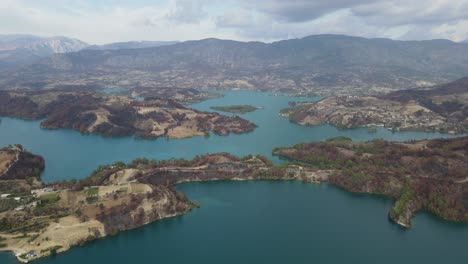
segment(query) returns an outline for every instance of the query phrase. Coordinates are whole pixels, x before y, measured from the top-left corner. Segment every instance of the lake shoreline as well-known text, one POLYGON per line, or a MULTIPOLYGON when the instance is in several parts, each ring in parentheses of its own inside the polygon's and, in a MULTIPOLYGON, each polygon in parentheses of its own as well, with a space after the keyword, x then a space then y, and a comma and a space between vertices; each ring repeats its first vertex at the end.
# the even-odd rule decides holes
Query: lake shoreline
MULTIPOLYGON (((359 157, 374 157, 389 147, 408 148, 406 155, 429 149, 425 156, 432 152, 430 148, 448 145, 455 149, 468 144, 468 137, 444 140, 418 141, 410 143, 390 143, 382 141, 355 143, 345 138, 332 139, 324 143, 306 143, 297 145, 292 148, 275 149, 273 154, 285 157, 295 162, 274 166, 272 162, 264 157, 251 155, 240 158, 227 153, 211 154, 197 157, 192 160, 180 160, 150 161, 144 158, 138 159, 128 164, 118 162, 111 165, 100 166, 92 175, 79 181, 63 181, 45 185, 42 194, 34 196, 28 205, 17 212, 11 210, 3 213, 4 225, 9 223, 17 233, 0 233, 6 245, 2 250, 13 251, 20 262, 25 262, 57 254, 96 239, 119 233, 123 231, 141 227, 155 221, 188 213, 199 204, 190 200, 183 194, 174 190, 178 184, 193 182, 229 181, 297 181, 311 183, 329 183, 349 192, 381 195, 393 199, 395 204, 388 214, 391 221, 405 228, 411 228, 411 220, 418 211, 423 210, 430 212, 445 220, 468 223, 467 214, 457 206, 458 214, 446 214, 446 209, 432 210, 435 202, 423 200, 427 197, 414 187, 421 184, 416 174, 415 184, 409 184, 406 177, 405 183, 398 183, 398 179, 391 175, 392 188, 382 189, 378 187, 383 183, 378 178, 376 183, 366 175, 359 176, 359 182, 352 176, 342 175, 343 171, 352 169, 352 167, 343 167, 327 155, 340 156, 332 151, 337 147, 347 159, 346 164, 353 164, 351 149, 356 150, 366 150, 359 157), (46 222, 30 232, 20 230, 29 230, 29 226, 37 226, 37 218, 35 211, 46 205, 49 211, 59 209, 64 213, 53 221, 46 222), (316 156, 305 159, 298 158, 304 155, 302 148, 316 156), (31 219, 21 223, 17 215, 24 213, 24 219, 31 219), (320 160, 320 164, 313 161, 315 157, 320 160)), ((464 197, 454 194, 452 189, 465 183, 456 180, 452 185, 443 188, 450 193, 441 193, 447 204, 457 204, 464 197)), ((365 167, 365 159, 358 161, 360 170, 365 167)), ((369 160, 370 164, 377 164, 376 160, 369 160)), ((395 163, 395 170, 400 169, 395 163)), ((383 181, 384 187, 389 185, 383 181)), ((428 184, 429 189, 434 187, 428 184)))
MULTIPOLYGON (((352 129, 340 130, 328 125, 313 127, 300 126, 290 122, 278 115, 279 110, 287 106, 288 101, 297 100, 311 101, 315 98, 296 98, 244 91, 222 93, 225 97, 212 99, 189 106, 200 111, 209 111, 210 106, 243 104, 258 105, 269 105, 264 111, 256 111, 245 115, 246 119, 259 125, 252 133, 222 137, 213 135, 188 139, 168 140, 138 140, 132 137, 110 138, 94 135, 84 136, 73 130, 51 130, 39 129, 37 120, 30 122, 12 118, 5 118, 0 125, 0 131, 4 136, 0 137, 0 145, 22 143, 27 149, 44 157, 47 165, 43 174, 43 182, 50 183, 74 178, 82 179, 101 164, 111 164, 119 159, 127 163, 139 157, 155 158, 159 160, 168 160, 172 158, 192 159, 198 155, 209 153, 229 152, 239 157, 252 153, 266 156, 278 166, 283 161, 270 153, 273 148, 279 146, 291 146, 300 142, 323 141, 331 137, 348 136, 357 141, 364 141, 381 138, 391 141, 403 142, 407 140, 455 136, 438 133, 410 132, 391 132, 379 126, 376 133, 370 135, 366 129, 352 129)), ((255 182, 250 189, 257 189, 248 196, 239 190, 239 198, 245 199, 255 209, 242 215, 254 221, 244 225, 221 218, 218 206, 213 210, 209 201, 201 200, 202 209, 192 211, 193 213, 141 228, 136 233, 149 232, 147 236, 132 236, 132 240, 128 242, 127 233, 103 240, 98 243, 69 251, 57 258, 46 258, 39 263, 59 263, 65 261, 72 263, 77 260, 88 259, 89 264, 102 257, 104 261, 112 260, 116 263, 132 261, 135 257, 143 262, 151 261, 164 253, 159 250, 167 250, 165 262, 172 263, 186 263, 191 259, 174 259, 181 248, 193 259, 202 258, 204 263, 217 263, 226 259, 221 256, 216 261, 191 250, 193 244, 199 243, 200 238, 208 245, 211 240, 203 240, 206 236, 211 239, 218 231, 206 231, 195 236, 196 240, 186 237, 180 240, 190 241, 191 245, 179 244, 176 248, 168 242, 175 236, 182 236, 186 232, 193 234, 199 230, 208 230, 219 223, 213 221, 226 221, 230 225, 217 227, 226 231, 227 235, 217 238, 231 244, 231 237, 236 237, 235 233, 248 235, 250 226, 256 226, 257 231, 272 222, 282 227, 296 211, 311 215, 300 225, 301 220, 295 217, 293 223, 288 223, 288 229, 298 227, 294 235, 304 241, 321 237, 312 233, 320 234, 325 227, 332 237, 336 229, 346 226, 339 222, 331 231, 326 225, 332 225, 334 217, 342 219, 352 213, 349 230, 340 230, 344 232, 359 230, 358 226, 364 223, 370 227, 378 225, 378 229, 371 231, 377 233, 389 228, 389 233, 379 235, 378 239, 386 238, 393 245, 401 244, 406 246, 399 249, 402 255, 410 258, 418 249, 414 247, 421 235, 436 233, 453 248, 457 248, 457 240, 444 230, 453 226, 438 220, 437 225, 427 230, 420 226, 404 233, 407 240, 395 237, 395 233, 402 234, 395 224, 386 222, 388 210, 393 205, 387 200, 385 208, 375 207, 361 211, 352 203, 354 195, 350 196, 335 208, 337 215, 326 214, 327 208, 316 211, 324 202, 336 198, 334 192, 323 193, 317 200, 302 204, 302 200, 283 204, 284 197, 273 199, 278 194, 270 193, 269 189, 262 189, 265 184, 255 182), (147 255, 132 254, 132 259, 126 259, 126 253, 115 253, 116 248, 123 246, 122 251, 130 250, 134 244, 139 246, 130 252, 137 252, 146 247, 147 255), (207 210, 211 215, 199 223, 186 220, 196 218, 207 210), (256 223, 258 208, 262 209, 262 215, 270 217, 256 223), (317 211, 329 218, 323 223, 316 216, 317 211), (155 237, 154 227, 165 226, 155 237), (85 255, 77 257, 88 250, 92 251, 92 258, 85 255), (156 250, 148 246, 159 240, 156 250), (279 215, 271 216, 269 214, 277 211, 279 215), (168 237, 160 237, 161 233, 167 233, 168 237), (111 250, 102 245, 113 245, 111 250), (407 246, 404 241, 414 241, 407 246), (285 211, 290 217, 284 218, 285 211), (178 226, 177 229, 166 225, 178 226)), ((304 246, 303 252, 327 251, 323 243, 328 238, 324 237, 309 247, 304 243, 289 236, 280 229, 272 229, 262 235, 274 233, 275 237, 261 243, 266 247, 273 247, 272 241, 286 241, 298 247, 304 246)), ((217 199, 224 194, 210 188, 200 187, 204 191, 199 195, 205 195, 213 199, 217 199)), ((226 250, 233 246, 220 243, 209 246, 215 250, 227 254, 226 250)), ((366 238, 373 236, 368 229, 360 230, 359 237, 366 238)), ((333 242, 329 242, 328 246, 346 248, 339 244, 342 238, 333 242)), ((251 257, 258 256, 247 248, 242 251, 251 257)), ((379 250, 379 246, 362 242, 367 247, 379 250)), ((10 263, 11 258, 1 258, 0 262, 10 263)), ((293 189, 288 193, 292 198, 297 190, 293 189)), ((365 199, 359 201, 372 203, 375 199, 365 199)), ((291 252, 284 251, 282 255, 291 257, 291 252)), ((271 258, 272 263, 282 258, 271 258)), ((221 214, 233 213, 231 209, 221 214)), ((313 187, 321 190, 327 187, 313 187)), ((242 238, 242 244, 249 243, 242 238)), ((297 263, 303 263, 300 259, 296 259, 297 263)), ((315 186, 328 186, 328 183, 315 186)), ((247 206, 245 203, 238 211, 247 206)), ((294 185, 296 189, 303 185, 294 185)), ((349 193, 340 189, 340 193, 349 193)), ((239 188, 234 183, 233 189, 239 188)), ((230 206, 235 206, 235 199, 230 206)), ((464 224, 458 228, 464 229, 464 224)), ((260 245, 250 245, 255 248, 260 245)), ((435 250, 437 246, 430 245, 435 250)))

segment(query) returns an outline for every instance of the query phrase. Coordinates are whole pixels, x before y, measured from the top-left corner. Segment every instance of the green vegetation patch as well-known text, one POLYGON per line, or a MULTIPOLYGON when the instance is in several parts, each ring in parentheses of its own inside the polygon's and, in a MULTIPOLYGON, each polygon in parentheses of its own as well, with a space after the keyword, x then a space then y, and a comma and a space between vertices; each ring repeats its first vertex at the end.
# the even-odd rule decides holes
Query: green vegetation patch
POLYGON ((92 188, 87 188, 89 189, 85 190, 85 194, 89 197, 94 197, 98 195, 99 188, 97 187, 90 187, 92 188))
POLYGON ((20 205, 20 203, 16 201, 12 198, 9 198, 5 199, 0 199, 0 212, 4 212, 5 211, 10 210, 20 205))
POLYGON ((28 243, 30 243, 36 240, 39 236, 39 234, 34 234, 36 235, 32 235, 28 240, 28 243))
POLYGON ((48 252, 50 252, 51 255, 55 255, 56 254, 58 250, 62 248, 62 246, 58 245, 56 246, 51 247, 44 249, 43 249, 39 252, 42 254, 48 252))
POLYGON ((233 113, 240 114, 244 114, 250 112, 252 112, 260 108, 254 106, 248 105, 234 105, 230 106, 214 106, 209 108, 215 110, 220 111, 233 113))
POLYGON ((39 197, 41 204, 52 204, 58 202, 60 200, 60 196, 56 193, 49 193, 51 194, 46 194, 39 197))
POLYGON ((86 199, 87 203, 89 203, 90 204, 98 201, 98 194, 99 188, 97 187, 91 187, 84 191, 87 197, 86 199))
POLYGON ((117 189, 117 193, 127 193, 128 192, 128 188, 127 187, 124 187, 120 188, 118 191, 117 189))
POLYGON ((394 219, 403 214, 406 209, 411 201, 412 200, 414 199, 414 195, 411 189, 405 187, 402 193, 402 194, 395 204, 395 205, 390 211, 390 216, 394 219))

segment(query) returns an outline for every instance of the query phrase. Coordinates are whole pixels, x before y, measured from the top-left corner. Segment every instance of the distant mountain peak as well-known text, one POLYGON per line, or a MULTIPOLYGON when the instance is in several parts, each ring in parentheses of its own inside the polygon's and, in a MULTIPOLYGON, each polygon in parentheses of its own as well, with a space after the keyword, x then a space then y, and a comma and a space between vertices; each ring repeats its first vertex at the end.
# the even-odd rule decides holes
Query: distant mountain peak
POLYGON ((130 49, 134 49, 147 48, 163 46, 170 45, 178 43, 178 41, 130 41, 126 42, 118 42, 101 45, 92 45, 87 47, 86 50, 113 50, 130 49))
POLYGON ((29 51, 36 55, 41 56, 48 56, 54 53, 62 53, 78 51, 90 45, 77 39, 60 36, 46 37, 42 37, 31 35, 22 35, 18 34, 16 35, 0 35, 0 50, 13 50, 24 49, 29 51))
POLYGON ((89 45, 86 43, 77 39, 61 36, 47 37, 43 37, 31 35, 17 34, 12 35, 0 35, 0 70, 5 69, 13 69, 36 62, 41 58, 49 56, 56 53, 62 53, 73 52, 81 50, 89 45))

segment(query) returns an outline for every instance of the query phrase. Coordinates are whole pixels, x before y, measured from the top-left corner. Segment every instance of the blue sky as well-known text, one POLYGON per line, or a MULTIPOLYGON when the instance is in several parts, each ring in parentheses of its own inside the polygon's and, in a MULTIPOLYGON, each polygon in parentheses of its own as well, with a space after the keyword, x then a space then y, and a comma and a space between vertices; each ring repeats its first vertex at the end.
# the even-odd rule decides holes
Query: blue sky
POLYGON ((78 38, 92 44, 100 44, 120 41, 139 40, 180 40, 199 39, 213 37, 240 40, 256 40, 269 42, 282 39, 302 37, 313 34, 343 34, 367 37, 384 37, 396 39, 426 39, 443 38, 459 41, 468 38, 468 0, 306 0, 154 0, 140 0, 0 0, 0 34, 31 34, 45 36, 53 36, 60 35, 78 38))

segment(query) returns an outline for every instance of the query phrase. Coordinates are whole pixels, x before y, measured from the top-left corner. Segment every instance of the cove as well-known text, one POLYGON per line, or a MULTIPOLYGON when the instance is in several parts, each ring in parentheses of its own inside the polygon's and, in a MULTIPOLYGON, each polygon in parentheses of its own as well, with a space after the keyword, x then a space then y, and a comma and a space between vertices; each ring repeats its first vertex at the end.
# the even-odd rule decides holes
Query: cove
MULTIPOLYGON (((468 235, 468 226, 446 223, 426 214, 420 214, 414 220, 414 227, 406 231, 387 221, 386 214, 393 203, 389 200, 362 195, 353 195, 327 184, 319 185, 295 182, 262 182, 225 182, 193 183, 181 185, 177 188, 186 193, 190 199, 201 201, 202 207, 186 215, 153 223, 142 228, 121 233, 115 236, 95 241, 82 247, 77 247, 55 257, 38 260, 39 264, 80 263, 201 263, 209 264, 224 263, 294 263, 298 264, 317 263, 459 263, 460 259, 467 259, 466 243, 468 235)), ((14 264, 15 260, 7 256, 0 255, 0 263, 14 264)))

